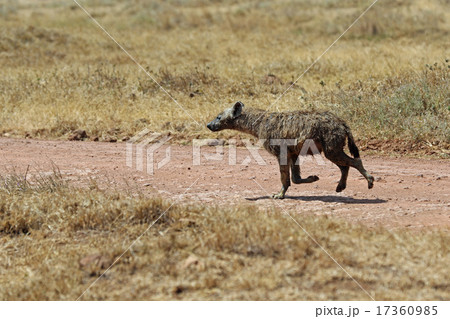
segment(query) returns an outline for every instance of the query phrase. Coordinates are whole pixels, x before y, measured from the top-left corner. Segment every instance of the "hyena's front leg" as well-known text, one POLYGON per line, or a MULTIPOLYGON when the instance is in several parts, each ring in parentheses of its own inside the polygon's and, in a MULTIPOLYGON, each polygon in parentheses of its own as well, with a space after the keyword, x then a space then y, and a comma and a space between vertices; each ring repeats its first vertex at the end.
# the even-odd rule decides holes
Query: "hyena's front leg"
POLYGON ((290 185, 290 178, 289 169, 289 165, 281 165, 280 163, 280 177, 282 185, 282 187, 279 193, 272 195, 272 198, 277 199, 284 199, 285 195, 286 192, 290 185))
POLYGON ((293 156, 290 160, 290 164, 292 176, 291 177, 293 184, 311 183, 319 180, 319 177, 315 175, 312 175, 306 178, 307 179, 302 179, 300 175, 300 166, 298 163, 298 156, 293 156))

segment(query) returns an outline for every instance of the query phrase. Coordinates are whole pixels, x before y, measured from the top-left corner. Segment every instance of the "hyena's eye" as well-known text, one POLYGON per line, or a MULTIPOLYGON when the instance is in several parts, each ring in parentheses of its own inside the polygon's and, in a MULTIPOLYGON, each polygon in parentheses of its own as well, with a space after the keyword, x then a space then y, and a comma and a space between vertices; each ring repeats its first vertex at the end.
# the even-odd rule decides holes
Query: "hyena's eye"
POLYGON ((219 116, 221 115, 217 116, 217 120, 221 120, 221 116, 219 116))

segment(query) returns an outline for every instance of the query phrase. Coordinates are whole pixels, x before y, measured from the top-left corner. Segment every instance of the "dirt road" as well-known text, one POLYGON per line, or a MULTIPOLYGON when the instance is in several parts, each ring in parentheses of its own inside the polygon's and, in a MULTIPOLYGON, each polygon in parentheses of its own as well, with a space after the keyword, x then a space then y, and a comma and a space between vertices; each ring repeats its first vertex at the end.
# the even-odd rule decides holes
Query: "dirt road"
POLYGON ((136 146, 131 153, 132 167, 126 166, 126 143, 48 141, 0 138, 0 173, 4 175, 13 172, 24 174, 30 166, 30 172, 52 172, 52 162, 59 168, 64 176, 86 187, 89 178, 96 181, 100 187, 133 192, 140 192, 148 196, 158 195, 180 203, 194 202, 209 205, 255 205, 263 209, 271 210, 275 208, 293 214, 311 214, 335 216, 354 222, 360 222, 373 227, 380 226, 391 228, 403 227, 417 229, 425 227, 438 227, 448 232, 450 224, 450 160, 437 160, 367 156, 362 155, 366 169, 374 175, 376 182, 372 190, 367 190, 367 183, 356 170, 351 168, 346 191, 336 194, 335 189, 340 176, 340 170, 329 161, 309 157, 302 165, 302 176, 318 175, 321 179, 313 184, 292 185, 285 200, 271 200, 270 195, 280 189, 278 166, 274 158, 263 150, 250 152, 247 148, 237 148, 235 157, 234 148, 203 146, 195 149, 191 146, 162 145, 154 153, 152 174, 151 169, 146 172, 147 165, 144 158, 142 172, 135 168, 145 155, 136 154, 136 146))

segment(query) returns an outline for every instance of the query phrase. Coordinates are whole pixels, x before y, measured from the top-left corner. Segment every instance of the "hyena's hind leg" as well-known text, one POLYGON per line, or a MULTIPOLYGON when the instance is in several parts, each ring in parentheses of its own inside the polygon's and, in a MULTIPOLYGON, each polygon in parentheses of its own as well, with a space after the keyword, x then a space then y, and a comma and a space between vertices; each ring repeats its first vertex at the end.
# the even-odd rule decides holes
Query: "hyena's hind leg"
POLYGON ((337 166, 340 168, 341 172, 341 178, 336 189, 336 192, 340 192, 344 190, 346 187, 347 180, 349 171, 349 166, 337 166))
POLYGON ((365 169, 360 158, 352 158, 345 154, 343 150, 335 152, 325 152, 325 156, 331 161, 337 165, 341 170, 341 179, 336 189, 337 193, 341 191, 345 188, 348 174, 348 167, 350 166, 355 168, 365 177, 368 182, 368 187, 369 189, 373 188, 374 179, 365 169))
POLYGON ((319 177, 315 175, 312 175, 306 178, 307 179, 302 179, 300 173, 300 167, 298 159, 299 159, 299 155, 297 154, 292 154, 289 161, 292 175, 291 176, 292 181, 294 184, 311 183, 319 180, 319 177))

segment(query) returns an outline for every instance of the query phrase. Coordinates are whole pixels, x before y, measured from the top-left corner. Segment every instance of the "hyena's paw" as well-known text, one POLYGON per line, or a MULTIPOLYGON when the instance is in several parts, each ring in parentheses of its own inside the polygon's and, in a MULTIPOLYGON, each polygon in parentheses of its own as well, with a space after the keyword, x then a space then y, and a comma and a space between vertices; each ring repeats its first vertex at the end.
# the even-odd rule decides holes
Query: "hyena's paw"
POLYGON ((374 180, 373 176, 369 176, 368 180, 367 178, 368 182, 368 189, 372 189, 374 185, 374 180))
POLYGON ((346 187, 346 185, 344 185, 338 184, 337 189, 336 187, 336 192, 342 192, 346 187))
POLYGON ((311 183, 319 180, 319 177, 315 175, 313 175, 308 177, 304 179, 303 179, 299 177, 294 176, 292 177, 292 181, 294 184, 311 183))
POLYGON ((280 192, 280 193, 273 194, 272 197, 274 199, 283 199, 285 198, 284 193, 280 192))

